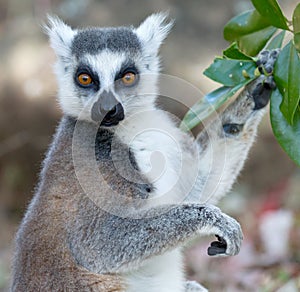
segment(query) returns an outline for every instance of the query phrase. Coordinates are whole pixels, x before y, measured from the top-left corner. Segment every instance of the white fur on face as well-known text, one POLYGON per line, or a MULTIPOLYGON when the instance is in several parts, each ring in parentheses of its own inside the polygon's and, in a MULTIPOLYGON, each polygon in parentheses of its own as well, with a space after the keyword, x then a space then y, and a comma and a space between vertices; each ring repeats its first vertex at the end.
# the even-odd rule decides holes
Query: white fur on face
POLYGON ((89 65, 91 69, 99 75, 101 89, 97 93, 80 96, 80 90, 77 90, 74 80, 74 76, 78 61, 72 53, 72 43, 77 32, 56 17, 49 17, 49 24, 45 29, 49 36, 51 45, 58 57, 55 69, 59 86, 59 91, 58 95, 60 104, 62 109, 65 114, 78 118, 91 121, 90 109, 95 101, 96 102, 104 88, 113 90, 113 84, 115 80, 115 76, 123 63, 129 59, 135 59, 136 66, 139 70, 141 76, 140 85, 128 95, 123 92, 117 92, 115 97, 121 102, 124 107, 125 113, 132 113, 138 108, 147 107, 152 107, 156 97, 156 77, 152 77, 159 72, 159 64, 158 51, 161 44, 171 29, 172 23, 166 23, 167 15, 162 13, 150 15, 137 29, 133 29, 141 43, 141 53, 137 56, 131 56, 124 52, 113 52, 107 49, 102 51, 95 55, 85 55, 80 58, 89 65), (151 77, 143 78, 142 76, 147 73, 155 74, 151 77))
POLYGON ((108 50, 105 50, 97 55, 87 55, 80 61, 91 68, 98 75, 100 83, 100 88, 98 92, 89 91, 88 94, 81 95, 84 89, 78 90, 77 86, 74 81, 74 77, 77 67, 77 62, 74 58, 74 65, 65 73, 63 62, 58 61, 56 67, 56 74, 58 77, 59 89, 58 96, 61 107, 64 113, 71 116, 85 120, 91 121, 91 107, 101 96, 101 94, 104 90, 112 92, 117 100, 121 103, 124 108, 125 114, 125 118, 141 110, 153 109, 156 96, 156 92, 157 74, 147 74, 148 71, 142 62, 141 58, 136 58, 134 62, 140 73, 137 85, 131 88, 121 88, 116 85, 115 77, 121 68, 122 64, 128 60, 128 56, 124 53, 116 53, 108 50))
MULTIPOLYGON (((119 70, 121 65, 125 59, 125 54, 118 54, 105 50, 97 55, 85 55, 80 62, 90 67, 98 75, 100 83, 100 89, 96 92, 89 90, 82 89, 78 90, 78 86, 74 83, 74 75, 77 69, 78 61, 74 58, 72 66, 66 73, 63 68, 64 64, 58 60, 56 67, 56 74, 58 77, 59 89, 58 96, 61 107, 64 113, 73 117, 83 120, 91 121, 91 109, 93 105, 98 99, 104 90, 109 90, 113 91, 114 80, 116 72, 119 70)), ((114 96, 118 99, 117 95, 114 96)))
POLYGON ((167 22, 168 15, 165 13, 156 13, 158 14, 153 14, 147 18, 145 20, 136 30, 136 33, 141 41, 145 54, 151 56, 156 56, 160 47, 162 43, 165 39, 172 28, 173 22, 167 22))
POLYGON ((67 25, 61 20, 57 17, 53 17, 49 16, 48 19, 48 25, 44 28, 49 37, 51 47, 53 48, 57 56, 62 59, 69 59, 71 56, 71 47, 73 39, 77 32, 77 31, 72 29, 71 27, 67 25))

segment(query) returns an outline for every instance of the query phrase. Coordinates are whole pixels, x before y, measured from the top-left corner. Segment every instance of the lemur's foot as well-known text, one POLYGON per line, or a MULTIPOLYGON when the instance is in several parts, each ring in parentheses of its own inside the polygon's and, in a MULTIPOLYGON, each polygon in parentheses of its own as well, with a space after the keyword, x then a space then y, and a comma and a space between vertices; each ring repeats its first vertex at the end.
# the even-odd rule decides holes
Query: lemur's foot
POLYGON ((274 69, 275 63, 279 55, 280 49, 270 50, 272 51, 266 50, 262 51, 258 56, 257 65, 259 70, 263 75, 258 78, 255 82, 255 86, 251 93, 253 97, 255 104, 254 110, 260 109, 266 106, 269 101, 272 92, 276 87, 272 74, 274 69))
POLYGON ((195 281, 187 281, 185 285, 185 290, 183 291, 188 292, 208 292, 208 290, 201 285, 195 281))
POLYGON ((243 234, 240 225, 236 220, 229 216, 221 212, 220 208, 212 207, 216 209, 213 212, 216 217, 216 222, 213 227, 213 230, 218 240, 211 243, 211 245, 208 249, 208 255, 213 256, 221 255, 224 256, 230 256, 235 255, 239 253, 243 237, 243 234))

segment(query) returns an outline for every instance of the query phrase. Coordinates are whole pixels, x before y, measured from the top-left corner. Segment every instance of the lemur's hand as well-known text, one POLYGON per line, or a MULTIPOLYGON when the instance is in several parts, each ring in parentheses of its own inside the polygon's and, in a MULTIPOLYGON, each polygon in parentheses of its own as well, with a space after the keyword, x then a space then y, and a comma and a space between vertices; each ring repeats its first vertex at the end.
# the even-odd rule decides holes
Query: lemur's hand
POLYGON ((235 255, 239 253, 243 237, 243 234, 240 225, 236 220, 229 216, 221 212, 219 208, 211 206, 212 210, 213 216, 216 221, 213 228, 213 232, 215 233, 218 240, 211 243, 211 245, 208 249, 208 255, 213 256, 219 255, 226 256, 230 256, 235 255))
POLYGON ((258 69, 262 75, 249 85, 248 89, 250 93, 253 97, 255 104, 254 110, 258 110, 266 106, 269 101, 272 92, 276 87, 272 74, 274 70, 275 63, 279 55, 280 49, 270 50, 264 50, 258 55, 258 59, 256 63, 258 67, 258 69))
POLYGON ((260 72, 261 73, 268 76, 272 74, 274 69, 275 63, 277 59, 280 52, 280 49, 276 49, 272 50, 264 50, 260 52, 258 56, 258 61, 257 59, 256 63, 260 72))

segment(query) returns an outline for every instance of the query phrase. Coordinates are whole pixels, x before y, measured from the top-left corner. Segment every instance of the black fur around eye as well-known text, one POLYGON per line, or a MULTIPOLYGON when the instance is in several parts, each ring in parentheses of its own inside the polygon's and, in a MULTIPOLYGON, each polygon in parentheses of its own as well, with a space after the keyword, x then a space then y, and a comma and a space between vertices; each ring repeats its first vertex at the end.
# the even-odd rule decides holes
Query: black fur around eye
POLYGON ((91 89, 98 90, 99 88, 99 80, 98 75, 93 72, 88 67, 84 66, 79 66, 79 67, 74 77, 76 83, 79 87, 87 89, 91 89))
POLYGON ((135 66, 133 65, 129 65, 131 66, 122 66, 121 70, 120 71, 116 76, 115 80, 127 87, 131 87, 135 85, 136 85, 139 80, 139 72, 135 66))
POLYGON ((239 134, 243 129, 243 125, 242 124, 228 123, 229 124, 224 124, 223 126, 223 130, 225 134, 231 136, 235 136, 239 134))

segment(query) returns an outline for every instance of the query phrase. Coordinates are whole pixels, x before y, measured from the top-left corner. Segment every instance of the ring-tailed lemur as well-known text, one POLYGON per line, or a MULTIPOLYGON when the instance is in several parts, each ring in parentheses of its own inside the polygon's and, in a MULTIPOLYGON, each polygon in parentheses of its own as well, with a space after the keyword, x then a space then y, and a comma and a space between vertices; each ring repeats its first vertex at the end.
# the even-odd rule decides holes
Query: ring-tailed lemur
MULTIPOLYGON (((56 73, 59 85, 58 97, 64 114, 44 163, 38 187, 17 234, 13 272, 12 291, 201 291, 201 286, 196 283, 185 282, 180 251, 180 246, 198 234, 217 234, 218 241, 212 243, 208 251, 209 255, 236 255, 239 251, 242 239, 242 232, 239 223, 208 203, 215 202, 228 191, 240 171, 254 138, 257 127, 269 98, 272 83, 260 78, 248 86, 233 103, 200 133, 196 140, 179 130, 172 119, 155 105, 157 76, 159 69, 158 49, 172 27, 163 14, 156 14, 147 18, 139 27, 95 28, 74 30, 56 18, 51 18, 47 29, 51 44, 57 55, 56 73)), ((264 62, 273 61, 271 55, 264 62)))

